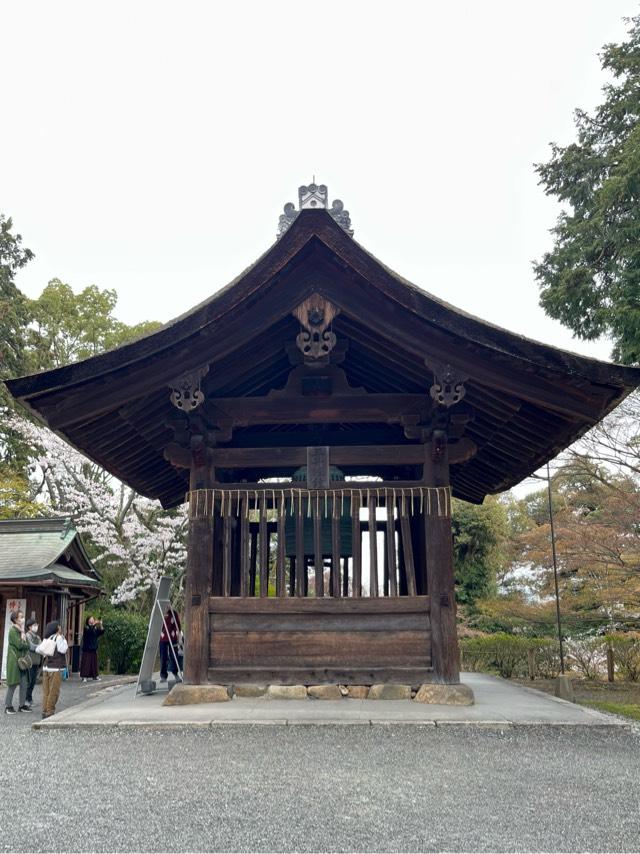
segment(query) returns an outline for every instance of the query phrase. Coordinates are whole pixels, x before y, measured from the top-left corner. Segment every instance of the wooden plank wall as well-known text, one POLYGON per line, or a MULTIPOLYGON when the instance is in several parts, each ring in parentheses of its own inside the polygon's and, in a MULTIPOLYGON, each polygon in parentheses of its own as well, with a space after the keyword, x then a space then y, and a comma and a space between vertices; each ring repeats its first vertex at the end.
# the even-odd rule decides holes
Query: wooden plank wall
POLYGON ((365 684, 392 679, 417 683, 427 680, 431 664, 431 643, 429 617, 429 600, 426 595, 392 598, 282 599, 274 598, 250 599, 215 597, 209 600, 210 635, 209 650, 209 680, 277 681, 285 684, 299 682, 355 682, 365 684))

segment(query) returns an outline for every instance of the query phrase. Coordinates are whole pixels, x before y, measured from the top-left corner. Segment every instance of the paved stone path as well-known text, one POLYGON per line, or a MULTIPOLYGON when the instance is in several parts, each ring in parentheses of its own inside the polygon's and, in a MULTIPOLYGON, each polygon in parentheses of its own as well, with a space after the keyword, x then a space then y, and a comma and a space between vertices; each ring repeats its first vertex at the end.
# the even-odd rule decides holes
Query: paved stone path
MULTIPOLYGON (((57 715, 99 695, 105 697, 117 688, 130 684, 132 676, 102 676, 98 682, 91 681, 83 683, 78 674, 73 674, 70 678, 62 683, 60 695, 56 710, 57 715), (101 694, 106 688, 108 693, 101 694)), ((5 726, 18 727, 30 726, 35 722, 41 721, 42 705, 42 689, 41 684, 37 684, 34 690, 32 711, 28 713, 18 713, 12 716, 4 714, 6 686, 4 682, 0 687, 0 715, 2 715, 2 722, 5 726)), ((18 707, 18 688, 14 695, 14 708, 18 707)))
POLYGON ((390 724, 440 726, 456 724, 492 727, 500 729, 510 726, 527 726, 539 724, 575 726, 626 726, 621 719, 551 697, 541 692, 482 674, 463 674, 463 681, 473 689, 476 701, 474 706, 439 706, 406 701, 381 701, 345 699, 338 701, 310 700, 274 700, 263 698, 235 698, 229 702, 179 706, 162 706, 167 693, 164 687, 152 696, 135 695, 135 685, 109 692, 101 693, 84 703, 74 706, 47 720, 34 722, 34 726, 44 729, 65 727, 100 726, 206 727, 225 724, 316 725, 355 725, 390 724))

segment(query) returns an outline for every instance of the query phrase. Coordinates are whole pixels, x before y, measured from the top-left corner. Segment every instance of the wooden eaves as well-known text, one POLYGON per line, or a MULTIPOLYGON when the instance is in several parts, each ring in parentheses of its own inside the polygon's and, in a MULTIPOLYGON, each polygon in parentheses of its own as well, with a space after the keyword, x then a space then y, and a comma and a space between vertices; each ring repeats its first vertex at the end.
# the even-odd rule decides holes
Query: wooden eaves
MULTIPOLYGON (((274 445, 296 448, 314 441, 305 430, 304 403, 296 404, 301 413, 297 422, 278 425, 276 415, 265 415, 269 392, 283 387, 292 368, 286 347, 299 328, 291 313, 302 301, 317 292, 340 309, 332 328, 346 348, 342 366, 351 385, 383 400, 394 394, 428 396, 433 364, 448 363, 467 378, 465 403, 474 413, 465 433, 477 446, 477 455, 452 467, 451 480, 455 496, 475 502, 517 483, 593 426, 640 383, 640 370, 590 359, 529 340, 460 311, 401 278, 361 247, 323 210, 303 210, 286 233, 260 259, 222 290, 159 330, 113 351, 55 370, 6 382, 11 393, 42 421, 85 454, 138 491, 170 507, 182 502, 187 486, 186 474, 164 458, 173 437, 168 387, 179 374, 210 365, 202 386, 209 406, 251 412, 274 430, 274 445)), ((370 444, 410 449, 417 443, 399 424, 374 414, 366 427, 370 444)), ((264 423, 259 437, 249 422, 217 445, 220 456, 265 445, 264 423)), ((326 425, 321 443, 340 447, 358 443, 363 427, 348 421, 326 425)), ((411 449, 399 454, 413 460, 411 449)))

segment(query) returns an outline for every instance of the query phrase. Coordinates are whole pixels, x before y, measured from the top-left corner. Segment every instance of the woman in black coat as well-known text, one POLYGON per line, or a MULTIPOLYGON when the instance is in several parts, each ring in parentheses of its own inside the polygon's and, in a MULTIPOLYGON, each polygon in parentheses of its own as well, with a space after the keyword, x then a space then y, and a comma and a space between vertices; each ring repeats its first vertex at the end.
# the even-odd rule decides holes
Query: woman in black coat
POLYGON ((99 682, 97 652, 99 638, 104 632, 101 620, 96 620, 93 616, 89 616, 86 620, 82 643, 82 654, 80 675, 84 683, 89 679, 99 682))

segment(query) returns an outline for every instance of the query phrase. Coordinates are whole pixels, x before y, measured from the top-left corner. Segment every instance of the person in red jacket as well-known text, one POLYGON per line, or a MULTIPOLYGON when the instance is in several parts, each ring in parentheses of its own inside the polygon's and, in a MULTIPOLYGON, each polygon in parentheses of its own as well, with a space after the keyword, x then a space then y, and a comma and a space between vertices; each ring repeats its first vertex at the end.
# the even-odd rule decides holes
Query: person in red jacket
POLYGON ((177 661, 181 630, 181 625, 178 613, 169 605, 164 616, 162 631, 160 638, 160 659, 161 663, 160 678, 161 682, 167 681, 169 669, 172 673, 177 681, 181 681, 179 674, 177 661))

